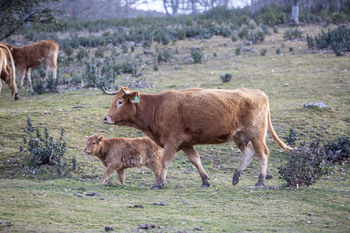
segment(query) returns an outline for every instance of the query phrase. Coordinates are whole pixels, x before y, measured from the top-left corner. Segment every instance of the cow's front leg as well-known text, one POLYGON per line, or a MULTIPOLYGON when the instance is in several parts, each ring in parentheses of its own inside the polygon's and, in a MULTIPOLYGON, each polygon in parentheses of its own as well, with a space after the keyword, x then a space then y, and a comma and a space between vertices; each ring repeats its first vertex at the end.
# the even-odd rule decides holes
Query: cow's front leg
POLYGON ((117 171, 119 180, 121 184, 121 185, 125 185, 124 179, 125 181, 125 176, 124 169, 120 169, 118 170, 117 171))
POLYGON ((209 178, 203 167, 201 163, 200 157, 198 153, 194 148, 195 147, 189 147, 185 149, 182 149, 188 158, 197 169, 201 177, 202 181, 202 186, 200 187, 210 187, 209 178))
POLYGON ((169 167, 174 155, 176 152, 176 148, 170 145, 165 145, 164 148, 162 158, 162 167, 161 176, 156 185, 153 186, 152 189, 162 189, 162 188, 164 185, 167 173, 167 171, 169 167))

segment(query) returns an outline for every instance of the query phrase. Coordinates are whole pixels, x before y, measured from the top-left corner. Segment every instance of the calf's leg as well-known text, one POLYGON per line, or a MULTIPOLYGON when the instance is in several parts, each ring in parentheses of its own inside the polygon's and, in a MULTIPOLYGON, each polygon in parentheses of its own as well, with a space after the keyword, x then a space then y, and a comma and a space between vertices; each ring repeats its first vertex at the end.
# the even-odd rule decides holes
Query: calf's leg
POLYGON ((30 87, 32 86, 31 73, 31 68, 27 68, 26 72, 27 78, 27 86, 30 87))
POLYGON ((200 157, 198 153, 193 146, 192 146, 182 150, 184 151, 184 152, 188 158, 197 169, 199 173, 202 180, 202 186, 200 187, 210 187, 209 178, 203 167, 201 163, 200 157))
POLYGON ((112 174, 116 169, 115 170, 114 166, 110 166, 112 165, 108 166, 102 178, 101 183, 102 184, 106 183, 105 182, 112 174))
POLYGON ((267 166, 269 151, 265 143, 265 138, 263 139, 257 139, 252 141, 254 148, 255 151, 259 161, 259 168, 260 172, 259 176, 258 181, 255 185, 256 186, 265 186, 264 182, 265 182, 267 166))
POLYGON ((125 185, 124 179, 125 181, 125 175, 123 167, 122 169, 117 170, 118 176, 118 178, 121 184, 124 185, 125 185))

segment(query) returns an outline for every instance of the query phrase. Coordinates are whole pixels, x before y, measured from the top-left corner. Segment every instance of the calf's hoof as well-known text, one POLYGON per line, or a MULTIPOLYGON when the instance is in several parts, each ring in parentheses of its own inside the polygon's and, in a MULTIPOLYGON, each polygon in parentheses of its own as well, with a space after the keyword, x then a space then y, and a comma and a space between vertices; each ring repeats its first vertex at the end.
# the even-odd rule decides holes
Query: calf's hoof
POLYGON ((159 190, 163 188, 164 187, 157 185, 155 185, 150 188, 153 190, 159 190))
POLYGON ((19 100, 19 96, 18 93, 15 93, 14 99, 15 101, 19 100))
POLYGON ((201 187, 203 188, 204 187, 205 188, 210 187, 210 183, 202 183, 201 187))

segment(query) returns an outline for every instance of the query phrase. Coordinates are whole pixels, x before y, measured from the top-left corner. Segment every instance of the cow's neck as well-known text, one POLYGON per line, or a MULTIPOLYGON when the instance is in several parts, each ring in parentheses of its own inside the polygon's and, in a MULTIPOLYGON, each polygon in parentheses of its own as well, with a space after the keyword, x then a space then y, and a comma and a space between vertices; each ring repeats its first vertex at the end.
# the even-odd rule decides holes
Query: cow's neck
POLYGON ((158 143, 155 137, 155 123, 157 115, 163 99, 163 95, 157 95, 141 94, 139 104, 136 105, 136 114, 135 121, 129 126, 131 126, 140 130, 148 136, 158 143))

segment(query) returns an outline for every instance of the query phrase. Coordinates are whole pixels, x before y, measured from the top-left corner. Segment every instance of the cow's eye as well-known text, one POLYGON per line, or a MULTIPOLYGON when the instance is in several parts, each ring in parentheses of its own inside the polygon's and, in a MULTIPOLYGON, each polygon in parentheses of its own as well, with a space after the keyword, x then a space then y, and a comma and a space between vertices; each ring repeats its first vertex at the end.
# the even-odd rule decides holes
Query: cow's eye
POLYGON ((95 145, 95 142, 91 143, 94 145, 95 145))
POLYGON ((118 100, 117 102, 117 106, 121 106, 123 104, 123 100, 118 100))

